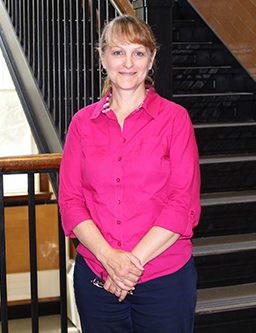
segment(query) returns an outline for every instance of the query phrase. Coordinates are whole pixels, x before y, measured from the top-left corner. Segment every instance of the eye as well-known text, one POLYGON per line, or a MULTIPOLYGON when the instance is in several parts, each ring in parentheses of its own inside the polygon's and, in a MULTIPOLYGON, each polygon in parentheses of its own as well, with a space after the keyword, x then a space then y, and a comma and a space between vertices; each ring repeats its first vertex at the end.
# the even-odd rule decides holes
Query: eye
POLYGON ((135 51, 135 56, 139 57, 143 57, 145 54, 145 52, 141 51, 135 51))
POLYGON ((122 50, 113 50, 112 53, 112 55, 116 56, 120 56, 124 54, 123 53, 122 50))

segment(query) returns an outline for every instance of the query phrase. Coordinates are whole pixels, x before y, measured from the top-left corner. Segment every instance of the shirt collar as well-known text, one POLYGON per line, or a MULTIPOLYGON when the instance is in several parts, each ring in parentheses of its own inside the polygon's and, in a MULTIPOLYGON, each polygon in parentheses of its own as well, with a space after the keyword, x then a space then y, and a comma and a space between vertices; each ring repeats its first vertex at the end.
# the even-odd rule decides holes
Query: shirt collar
MULTIPOLYGON (((142 108, 150 115, 154 118, 157 116, 159 107, 159 97, 154 88, 152 87, 151 86, 144 101, 142 105, 142 108)), ((109 91, 98 103, 97 101, 96 106, 90 118, 91 119, 95 119, 102 113, 103 107, 106 101, 106 98, 109 96, 110 92, 109 91)))
POLYGON ((100 101, 96 103, 96 106, 90 118, 90 119, 94 119, 98 117, 101 113, 103 109, 103 107, 106 101, 107 96, 111 93, 109 91, 100 101))
POLYGON ((157 93, 153 87, 152 86, 149 90, 145 100, 142 106, 142 107, 148 114, 154 118, 158 115, 160 103, 160 97, 157 93))

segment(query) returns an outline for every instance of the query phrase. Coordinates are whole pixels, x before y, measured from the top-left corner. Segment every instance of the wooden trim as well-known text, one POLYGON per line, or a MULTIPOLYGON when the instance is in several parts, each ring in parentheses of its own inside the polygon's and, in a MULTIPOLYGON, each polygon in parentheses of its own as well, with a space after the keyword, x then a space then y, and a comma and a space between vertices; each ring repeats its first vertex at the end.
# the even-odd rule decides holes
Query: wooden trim
MULTIPOLYGON (((24 193, 17 194, 7 195, 4 196, 4 202, 7 203, 28 203, 28 195, 24 193)), ((41 192, 35 193, 35 198, 36 202, 39 201, 44 201, 53 199, 52 198, 52 194, 54 193, 46 191, 48 192, 41 192)))
POLYGON ((29 171, 58 170, 61 162, 62 154, 58 153, 54 154, 40 154, 20 156, 8 157, 0 157, 0 171, 5 172, 12 172, 21 171, 25 172, 29 171))
POLYGON ((117 6, 123 14, 132 15, 130 16, 135 16, 135 12, 131 3, 129 2, 131 1, 125 0, 115 0, 115 2, 117 6))

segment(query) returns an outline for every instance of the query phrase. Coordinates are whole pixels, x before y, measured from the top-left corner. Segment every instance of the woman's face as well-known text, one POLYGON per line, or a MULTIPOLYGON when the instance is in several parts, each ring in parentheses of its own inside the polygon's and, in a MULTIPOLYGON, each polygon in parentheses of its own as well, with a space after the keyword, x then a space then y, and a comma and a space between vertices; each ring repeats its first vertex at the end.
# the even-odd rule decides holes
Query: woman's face
POLYGON ((144 87, 145 79, 149 71, 152 67, 155 55, 155 52, 151 53, 150 50, 143 46, 144 45, 130 43, 122 44, 116 43, 116 45, 106 47, 103 53, 101 53, 101 58, 102 64, 106 71, 111 82, 113 88, 124 90, 135 90, 139 87, 144 87))

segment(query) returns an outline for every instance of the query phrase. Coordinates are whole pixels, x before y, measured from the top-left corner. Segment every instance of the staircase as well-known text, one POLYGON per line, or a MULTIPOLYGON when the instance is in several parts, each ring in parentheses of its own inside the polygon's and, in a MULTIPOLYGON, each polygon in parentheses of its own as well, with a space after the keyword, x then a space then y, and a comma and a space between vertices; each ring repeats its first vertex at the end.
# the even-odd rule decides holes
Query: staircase
POLYGON ((199 148, 202 179, 202 213, 200 223, 195 231, 194 244, 194 252, 198 274, 198 298, 196 328, 195 333, 243 333, 256 332, 256 93, 256 83, 248 74, 188 3, 186 0, 174 1, 173 20, 173 96, 175 101, 188 109, 193 122, 199 148))

